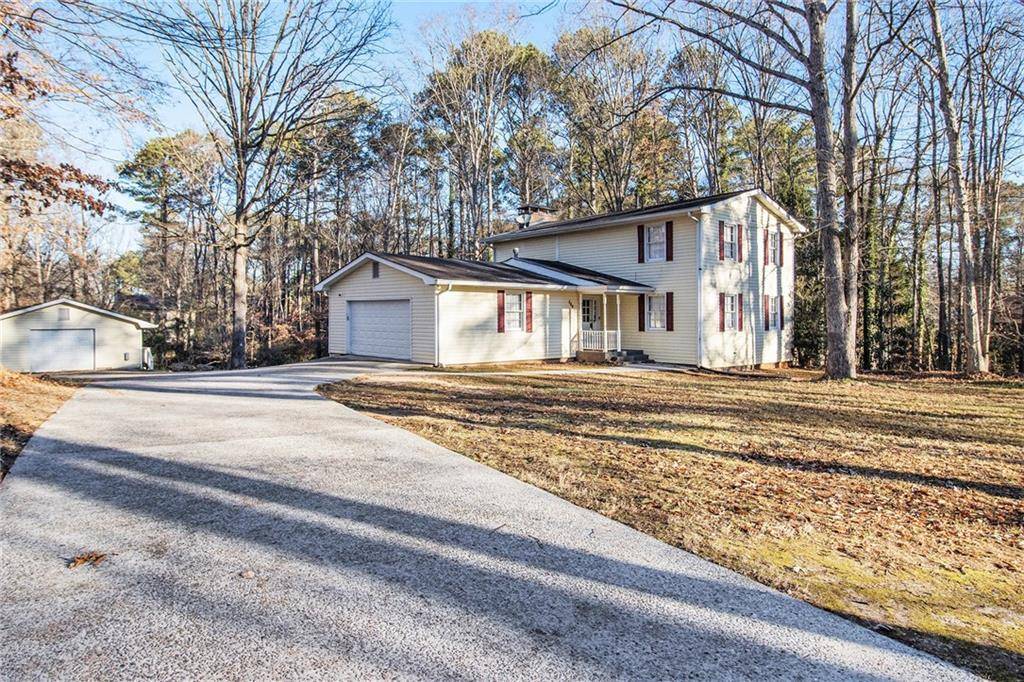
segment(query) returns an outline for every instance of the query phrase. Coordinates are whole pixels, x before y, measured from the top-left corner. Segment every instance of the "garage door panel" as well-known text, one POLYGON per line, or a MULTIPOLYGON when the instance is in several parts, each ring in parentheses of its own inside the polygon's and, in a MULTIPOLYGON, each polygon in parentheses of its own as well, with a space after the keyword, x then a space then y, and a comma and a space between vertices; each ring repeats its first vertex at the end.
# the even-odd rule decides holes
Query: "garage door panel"
POLYGON ((411 359, 411 305, 408 299, 399 300, 357 301, 348 301, 348 326, 349 352, 353 354, 407 360, 411 359))
POLYGON ((30 354, 31 372, 87 370, 95 369, 95 331, 91 329, 32 329, 30 333, 30 354))

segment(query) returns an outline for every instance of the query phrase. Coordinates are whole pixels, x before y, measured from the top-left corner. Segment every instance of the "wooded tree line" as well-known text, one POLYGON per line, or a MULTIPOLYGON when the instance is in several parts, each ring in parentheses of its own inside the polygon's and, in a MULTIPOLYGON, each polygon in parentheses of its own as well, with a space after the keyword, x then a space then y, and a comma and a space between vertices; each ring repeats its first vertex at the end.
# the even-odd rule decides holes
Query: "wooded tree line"
MULTIPOLYGON (((426 31, 410 64, 417 77, 373 79, 387 22, 384 7, 337 3, 268 3, 245 0, 208 0, 199 11, 184 3, 155 15, 144 7, 98 15, 92 30, 142 31, 163 43, 174 83, 198 109, 206 129, 153 137, 120 165, 117 185, 140 204, 141 248, 112 260, 90 250, 90 232, 99 224, 74 197, 56 197, 45 211, 34 208, 41 189, 16 178, 2 177, 7 206, 0 255, 5 306, 29 304, 62 292, 148 314, 162 325, 154 343, 164 360, 267 363, 313 355, 324 317, 311 285, 366 249, 467 258, 487 258, 483 237, 509 228, 519 203, 554 205, 565 218, 601 213, 752 186, 763 187, 812 229, 798 240, 796 351, 800 363, 824 365, 831 377, 853 376, 857 369, 1024 372, 1024 194, 1020 183, 1022 118, 1021 7, 999 2, 758 3, 639 3, 611 0, 602 12, 574 15, 576 23, 544 50, 515 38, 515 21, 478 25, 463 17, 426 31), (333 25, 329 40, 313 27, 333 25)), ((45 104, 46 96, 6 82, 3 96, 22 108, 4 121, 4 141, 44 129, 21 112, 45 104)), ((4 157, 39 163, 45 146, 38 143, 4 157)), ((31 56, 13 49, 9 72, 23 74, 31 56)), ((97 187, 71 184, 95 199, 97 187)))

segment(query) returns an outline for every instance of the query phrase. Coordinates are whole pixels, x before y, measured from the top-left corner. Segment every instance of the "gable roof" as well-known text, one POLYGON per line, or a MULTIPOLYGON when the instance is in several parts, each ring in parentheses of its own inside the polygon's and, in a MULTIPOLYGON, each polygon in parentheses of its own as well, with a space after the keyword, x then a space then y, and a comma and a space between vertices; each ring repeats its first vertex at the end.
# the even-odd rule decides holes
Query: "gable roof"
POLYGON ((677 213, 701 208, 746 195, 757 196, 775 213, 798 231, 805 231, 804 226, 791 215, 777 202, 762 190, 754 188, 711 195, 623 211, 552 222, 545 222, 533 227, 497 234, 483 240, 488 243, 497 243, 535 237, 595 229, 631 222, 636 219, 677 213))
POLYGON ((0 320, 11 318, 57 305, 66 305, 109 317, 133 324, 140 329, 155 329, 157 325, 141 319, 136 318, 93 306, 68 298, 59 298, 39 304, 10 310, 0 315, 0 320))
POLYGON ((384 264, 421 280, 426 284, 506 284, 561 289, 571 285, 558 278, 530 272, 507 265, 474 261, 373 252, 365 252, 321 281, 314 287, 314 291, 323 291, 336 281, 368 261, 374 261, 384 264))
POLYGON ((609 288, 614 289, 651 290, 645 285, 561 262, 526 259, 512 259, 499 263, 372 252, 366 252, 330 275, 315 286, 315 291, 323 291, 357 267, 369 261, 379 262, 417 278, 429 285, 503 285, 545 289, 609 288))

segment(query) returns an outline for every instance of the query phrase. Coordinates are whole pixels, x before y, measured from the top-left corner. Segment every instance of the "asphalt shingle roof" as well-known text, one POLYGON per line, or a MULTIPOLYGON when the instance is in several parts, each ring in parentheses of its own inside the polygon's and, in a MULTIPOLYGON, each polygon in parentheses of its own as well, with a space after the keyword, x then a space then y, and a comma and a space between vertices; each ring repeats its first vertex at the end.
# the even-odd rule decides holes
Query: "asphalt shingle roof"
POLYGON ((383 253, 375 253, 378 257, 433 278, 448 280, 465 280, 500 283, 554 284, 563 285, 568 283, 562 280, 530 272, 506 264, 485 262, 383 253))
POLYGON ((602 227, 608 220, 630 217, 641 217, 652 214, 673 211, 682 211, 697 208, 729 199, 750 191, 750 187, 746 189, 655 205, 642 208, 558 221, 545 222, 529 228, 510 231, 489 237, 484 241, 491 242, 500 242, 535 236, 602 227))

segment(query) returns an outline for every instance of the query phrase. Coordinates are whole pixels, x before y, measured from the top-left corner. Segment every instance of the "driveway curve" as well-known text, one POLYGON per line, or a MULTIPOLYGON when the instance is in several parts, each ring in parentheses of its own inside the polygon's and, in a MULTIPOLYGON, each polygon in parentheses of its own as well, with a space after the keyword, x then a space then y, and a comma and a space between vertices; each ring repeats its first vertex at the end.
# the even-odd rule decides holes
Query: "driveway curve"
POLYGON ((428 441, 318 397, 315 385, 361 373, 397 369, 388 363, 330 360, 269 369, 123 378, 86 386, 37 432, 0 489, 0 516, 3 520, 0 621, 5 640, 0 659, 5 678, 274 678, 583 679, 640 678, 967 679, 965 672, 460 456, 428 441), (84 551, 101 551, 109 558, 95 567, 66 568, 65 560, 84 551))

